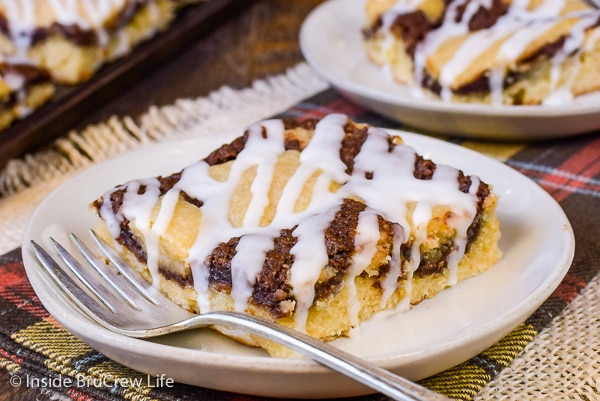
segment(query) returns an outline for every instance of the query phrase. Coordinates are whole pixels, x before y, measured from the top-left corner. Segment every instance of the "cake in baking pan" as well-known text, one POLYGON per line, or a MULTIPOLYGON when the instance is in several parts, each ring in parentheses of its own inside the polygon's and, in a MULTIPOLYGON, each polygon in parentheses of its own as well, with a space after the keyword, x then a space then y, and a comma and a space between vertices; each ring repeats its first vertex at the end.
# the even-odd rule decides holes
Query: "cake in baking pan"
POLYGON ((541 104, 563 104, 571 102, 576 96, 600 90, 600 12, 582 0, 367 0, 365 23, 363 33, 365 49, 371 61, 390 73, 396 81, 411 86, 416 95, 432 95, 447 101, 518 105, 541 104))
POLYGON ((3 129, 10 125, 13 121, 24 117, 48 101, 54 93, 55 87, 51 81, 49 75, 43 70, 29 64, 16 63, 5 60, 0 60, 0 129, 3 129))
MULTIPOLYGON (((325 341, 348 335, 364 321, 383 311, 404 311, 448 287, 490 269, 499 258, 499 223, 495 213, 497 198, 491 187, 476 176, 422 157, 398 137, 381 129, 354 122, 344 115, 332 114, 320 120, 266 120, 251 126, 235 140, 214 150, 207 157, 171 175, 137 179, 108 190, 91 205, 100 218, 98 231, 125 259, 173 301, 196 314, 223 309, 241 311, 271 319, 325 341)), ((240 341, 265 348, 273 356, 290 356, 289 350, 260 338, 243 337, 226 332, 240 341)))
POLYGON ((49 72, 55 82, 66 84, 75 84, 89 79, 98 68, 106 62, 126 54, 136 45, 142 41, 151 37, 170 23, 175 15, 175 0, 78 0, 69 1, 29 0, 1 0, 0 5, 0 53, 4 56, 17 57, 28 60, 49 72))

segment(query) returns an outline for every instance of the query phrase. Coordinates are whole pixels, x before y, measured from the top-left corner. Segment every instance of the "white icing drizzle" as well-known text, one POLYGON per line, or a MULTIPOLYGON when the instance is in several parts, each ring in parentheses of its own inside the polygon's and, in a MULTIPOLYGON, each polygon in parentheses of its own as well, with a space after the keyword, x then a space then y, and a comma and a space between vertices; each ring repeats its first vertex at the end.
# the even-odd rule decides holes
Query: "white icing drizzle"
POLYGON ((361 305, 357 297, 356 278, 372 261, 377 251, 376 242, 372 239, 380 236, 377 214, 373 209, 367 209, 359 214, 359 220, 354 241, 355 253, 352 258, 352 261, 345 282, 348 293, 348 313, 350 325, 353 328, 358 327, 360 309, 361 305))
POLYGON ((42 21, 46 22, 50 21, 65 25, 77 25, 84 29, 101 27, 105 22, 126 4, 127 0, 0 0, 0 8, 6 12, 6 16, 10 24, 16 24, 28 30, 32 30, 39 26, 42 21), (52 15, 39 15, 42 10, 47 11, 51 11, 52 15))
POLYGON ((15 72, 9 71, 2 75, 2 79, 8 86, 12 91, 19 91, 25 88, 26 81, 24 76, 15 72))
POLYGON ((238 172, 240 175, 251 165, 256 165, 257 169, 256 176, 250 189, 252 196, 251 200, 244 218, 243 225, 247 227, 253 227, 258 226, 263 215, 263 213, 269 202, 268 195, 274 172, 277 159, 275 158, 263 159, 263 154, 271 154, 278 155, 284 153, 283 129, 282 122, 274 120, 272 121, 267 121, 261 126, 250 127, 251 137, 255 138, 262 134, 262 128, 269 134, 262 140, 248 140, 243 156, 244 163, 235 163, 234 166, 239 168, 234 170, 234 180, 238 172))
MULTIPOLYGON (((574 57, 574 65, 564 85, 558 86, 561 75, 561 64, 568 58, 570 54, 581 49, 584 51, 588 49, 585 40, 585 32, 587 28, 597 22, 599 16, 583 16, 571 30, 571 34, 565 41, 564 45, 555 56, 552 61, 551 76, 551 84, 552 90, 551 95, 544 99, 543 105, 557 105, 566 104, 572 102, 574 97, 570 89, 572 86, 581 64, 580 57, 574 57)), ((598 29, 594 33, 598 35, 598 29)))
POLYGON ((252 294, 253 287, 255 283, 256 278, 261 271, 265 256, 267 251, 271 249, 273 245, 273 237, 269 235, 259 234, 242 236, 236 248, 236 253, 231 262, 231 270, 232 280, 231 295, 234 301, 234 310, 242 312, 246 310, 248 300, 252 294))
MULTIPOLYGON (((576 18, 580 20, 571 29, 563 49, 552 56, 551 90, 544 104, 560 105, 571 102, 573 98, 571 87, 579 67, 573 69, 565 84, 560 87, 556 85, 561 72, 562 62, 575 52, 575 63, 579 63, 578 53, 585 51, 585 34, 588 29, 594 26, 600 17, 600 12, 592 9, 569 12, 565 11, 567 0, 544 0, 534 7, 530 0, 512 0, 506 14, 500 17, 491 28, 469 33, 468 23, 480 7, 491 8, 493 0, 454 0, 448 5, 442 26, 428 33, 424 41, 417 45, 414 57, 414 78, 415 85, 412 90, 417 96, 423 96, 420 86, 427 61, 447 40, 468 35, 451 59, 442 66, 438 80, 441 88, 440 98, 444 101, 452 101, 453 89, 458 77, 487 50, 497 43, 501 43, 493 65, 488 72, 492 104, 501 104, 504 81, 509 70, 516 65, 528 46, 564 19, 576 18), (461 21, 456 21, 457 8, 466 5, 461 21)), ((399 14, 417 10, 420 2, 411 0, 397 0, 395 4, 382 15, 382 31, 384 35, 391 36, 389 28, 399 14)))
POLYGON ((35 25, 34 5, 32 0, 12 1, 14 0, 1 0, 0 3, 6 14, 7 21, 9 21, 10 34, 15 45, 18 49, 29 48, 31 41, 31 35, 30 33, 35 25))
MULTIPOLYGON (((123 200, 123 217, 127 218, 135 228, 137 228, 141 234, 146 247, 147 259, 147 265, 152 277, 158 276, 158 258, 159 254, 158 247, 159 233, 152 230, 152 211, 159 196, 159 190, 156 179, 148 179, 136 182, 132 185, 128 185, 123 200), (140 196, 141 189, 144 188, 143 195, 140 196)), ((158 281, 154 279, 154 284, 157 285, 158 281)))
MULTIPOLYGON (((393 246, 389 263, 389 270, 385 277, 381 282, 381 286, 383 291, 381 301, 381 308, 385 310, 387 302, 388 302, 396 290, 398 285, 399 280, 402 274, 401 244, 405 242, 404 230, 396 223, 393 240, 393 246)), ((404 298, 408 302, 409 298, 404 298)))
POLYGON ((175 187, 184 188, 189 195, 203 200, 204 204, 202 209, 201 226, 206 227, 212 227, 212 230, 200 230, 193 246, 189 251, 188 263, 191 267, 194 280, 194 285, 199 295, 198 304, 201 311, 210 311, 210 303, 207 296, 208 280, 208 270, 204 264, 207 256, 223 240, 228 240, 214 234, 230 229, 228 214, 229 205, 228 200, 233 189, 213 179, 208 172, 209 164, 200 162, 185 169, 180 180, 175 187))
POLYGON ((328 257, 323 239, 323 233, 334 216, 338 206, 330 208, 323 213, 310 216, 304 219, 294 231, 294 235, 298 238, 297 244, 292 248, 291 253, 296 257, 291 269, 290 278, 290 283, 293 288, 293 294, 296 299, 296 307, 295 311, 296 327, 299 330, 304 330, 310 307, 314 300, 315 289, 314 286, 321 272, 323 266, 326 266, 328 262, 328 257))
POLYGON ((341 183, 347 179, 345 172, 346 167, 339 158, 339 152, 344 134, 343 125, 347 118, 342 115, 330 115, 319 124, 311 141, 300 155, 300 165, 285 187, 277 207, 277 212, 274 223, 277 224, 281 218, 292 215, 296 201, 299 197, 305 182, 314 174, 321 169, 324 173, 319 178, 321 191, 318 196, 313 196, 311 204, 304 214, 305 215, 310 213, 321 205, 330 205, 333 195, 328 190, 322 191, 323 184, 327 186, 332 180, 341 183))
MULTIPOLYGON (((212 310, 208 295, 208 267, 204 261, 220 243, 235 237, 240 237, 232 263, 232 295, 236 310, 246 310, 257 276, 261 271, 266 253, 281 230, 295 228, 292 235, 298 239, 291 251, 295 258, 289 272, 289 281, 295 301, 294 315, 298 330, 304 330, 309 310, 314 301, 315 287, 323 268, 329 262, 323 234, 346 198, 362 199, 368 207, 360 214, 354 241, 356 251, 344 282, 350 296, 348 311, 351 325, 358 325, 359 304, 354 300, 356 293, 355 279, 373 259, 380 235, 377 214, 394 224, 394 237, 389 270, 381 281, 384 305, 395 291, 402 274, 406 273, 410 279, 420 261, 419 246, 427 238, 427 226, 436 205, 447 205, 458 217, 455 222, 455 249, 448 260, 450 273, 449 285, 455 282, 456 269, 467 241, 467 230, 476 213, 478 179, 473 176, 470 193, 463 193, 458 188, 458 170, 438 164, 431 180, 419 180, 413 174, 417 154, 409 146, 397 145, 390 150, 388 133, 380 129, 370 128, 366 140, 354 161, 353 173, 349 175, 339 156, 347 117, 339 114, 326 116, 317 124, 312 139, 300 155, 301 164, 285 186, 272 222, 266 226, 259 225, 268 203, 268 194, 278 158, 284 153, 283 124, 280 120, 265 121, 250 127, 244 148, 231 163, 227 180, 220 181, 210 176, 208 163, 200 161, 184 169, 178 182, 161 199, 155 222, 151 223, 151 212, 159 200, 158 179, 136 180, 114 190, 126 190, 120 212, 115 216, 110 205, 110 192, 104 195, 104 203, 100 212, 114 238, 119 236, 121 223, 125 217, 142 235, 147 248, 149 269, 155 283, 159 282, 157 259, 158 240, 171 222, 177 198, 181 192, 202 201, 200 229, 193 245, 189 250, 188 262, 191 267, 200 310, 206 312, 212 310), (243 173, 255 166, 256 176, 251 187, 252 196, 242 227, 234 227, 229 218, 230 200, 243 173), (400 246, 409 240, 408 203, 414 203, 416 207, 410 218, 415 226, 412 259, 401 265, 400 246), (308 208, 295 212, 294 207, 305 182, 320 171, 308 208), (338 190, 331 192, 330 185, 334 181, 341 185, 338 190)), ((407 298, 403 305, 407 308, 411 288, 409 282, 406 286, 407 298)))

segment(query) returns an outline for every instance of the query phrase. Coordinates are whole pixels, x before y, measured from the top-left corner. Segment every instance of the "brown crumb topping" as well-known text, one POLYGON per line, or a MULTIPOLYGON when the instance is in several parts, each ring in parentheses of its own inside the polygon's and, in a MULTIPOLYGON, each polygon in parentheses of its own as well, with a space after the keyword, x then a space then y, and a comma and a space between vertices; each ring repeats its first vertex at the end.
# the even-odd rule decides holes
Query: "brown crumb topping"
MULTIPOLYGON (((493 0, 489 8, 481 5, 468 22, 469 31, 476 31, 489 28, 494 25, 499 18, 507 13, 509 8, 509 4, 503 0, 493 0)), ((456 22, 460 22, 463 19, 464 13, 469 3, 465 1, 465 3, 457 7, 456 22)))
POLYGON ((398 15, 390 28, 392 33, 398 37, 401 37, 405 45, 406 53, 413 57, 417 46, 422 41, 429 32, 439 26, 439 22, 431 23, 427 18, 423 11, 419 10, 412 12, 398 15))
POLYGON ((221 242, 209 255, 205 263, 208 268, 209 272, 208 282, 210 287, 219 292, 224 292, 230 294, 232 283, 231 262, 236 253, 236 248, 239 242, 240 237, 235 237, 226 242, 221 242))
POLYGON ((432 161, 424 158, 420 155, 416 155, 415 161, 415 165, 413 173, 414 177, 421 180, 430 180, 434 173, 436 168, 436 164, 432 161))
POLYGON ((224 163, 235 159, 239 153, 243 150, 249 134, 249 131, 246 131, 242 137, 239 137, 229 144, 225 144, 218 149, 214 151, 203 160, 210 165, 215 165, 224 163))
POLYGON ((336 213, 334 218, 324 232, 324 239, 328 257, 328 264, 324 267, 320 277, 315 285, 315 299, 324 299, 336 293, 350 267, 352 260, 352 256, 355 252, 354 241, 360 213, 366 208, 366 205, 358 201, 350 199, 345 199, 340 208, 336 213))
POLYGON ((352 174, 355 158, 358 154, 368 135, 368 127, 364 126, 360 127, 350 122, 348 122, 344 127, 345 134, 340 151, 340 159, 347 166, 346 173, 348 174, 352 174))
POLYGON ((293 308, 289 304, 295 304, 295 299, 292 293, 292 288, 289 282, 289 272, 294 260, 294 255, 289 252, 297 242, 297 238, 293 236, 293 229, 287 229, 281 230, 280 235, 274 239, 274 245, 273 249, 268 251, 266 255, 265 262, 254 286, 251 298, 251 302, 256 305, 266 308, 274 318, 290 317, 293 313, 293 308))
POLYGON ((192 274, 189 274, 185 277, 179 274, 172 272, 172 271, 162 267, 159 267, 159 272, 164 279, 172 281, 177 283, 180 287, 185 288, 193 287, 194 282, 192 274))
POLYGON ((421 254, 421 259, 418 267, 414 274, 420 277, 437 273, 439 273, 445 268, 447 268, 448 262, 448 258, 454 247, 454 241, 450 239, 440 244, 438 247, 426 251, 421 254))

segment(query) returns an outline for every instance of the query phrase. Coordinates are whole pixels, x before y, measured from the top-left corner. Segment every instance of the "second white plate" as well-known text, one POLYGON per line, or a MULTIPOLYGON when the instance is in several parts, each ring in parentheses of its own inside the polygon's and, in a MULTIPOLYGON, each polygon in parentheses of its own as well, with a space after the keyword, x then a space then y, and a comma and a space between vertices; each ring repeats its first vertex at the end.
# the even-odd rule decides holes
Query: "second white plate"
MULTIPOLYGON (((560 206, 536 184, 507 166, 468 149, 420 135, 391 131, 402 136, 407 143, 432 160, 461 168, 468 174, 477 174, 492 185, 500 198, 498 212, 503 236, 500 244, 505 256, 490 271, 466 281, 419 305, 409 312, 365 325, 356 338, 335 340, 337 346, 411 379, 419 379, 446 369, 475 355, 493 344, 524 320, 552 293, 566 273, 573 257, 574 241, 571 227, 560 206)), ((156 145, 121 156, 87 170, 60 187, 39 206, 26 229, 23 245, 23 259, 30 282, 45 307, 62 325, 100 352, 122 364, 153 375, 164 375, 179 382, 221 390, 276 397, 317 398, 351 396, 368 393, 370 390, 307 359, 274 359, 259 350, 243 346, 207 329, 166 336, 151 341, 125 337, 104 329, 83 315, 42 272, 30 249, 31 239, 47 247, 50 235, 66 244, 66 234, 72 232, 83 238, 96 223, 96 217, 89 209, 89 203, 114 186, 130 179, 169 174, 207 155, 209 151, 234 138, 232 134, 156 145)))
POLYGON ((581 96, 572 104, 561 106, 495 106, 479 104, 448 103, 433 99, 414 97, 408 88, 395 82, 381 69, 369 62, 362 46, 361 30, 365 17, 364 6, 365 0, 330 0, 317 7, 306 19, 300 32, 300 45, 307 62, 342 94, 360 105, 390 118, 420 129, 440 134, 479 138, 509 140, 535 140, 576 135, 600 129, 600 93, 581 96))

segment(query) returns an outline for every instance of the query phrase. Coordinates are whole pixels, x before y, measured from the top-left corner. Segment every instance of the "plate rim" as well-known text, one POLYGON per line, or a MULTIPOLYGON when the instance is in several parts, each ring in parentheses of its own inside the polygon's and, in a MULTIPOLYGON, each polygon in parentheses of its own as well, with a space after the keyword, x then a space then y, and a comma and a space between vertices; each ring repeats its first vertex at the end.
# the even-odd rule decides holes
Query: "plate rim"
MULTIPOLYGON (((99 326, 88 318, 81 315, 76 319, 63 313, 64 318, 59 320, 55 315, 61 315, 59 303, 46 292, 38 294, 43 287, 43 273, 38 270, 37 263, 30 250, 29 240, 35 237, 31 231, 35 229, 36 221, 44 212, 49 202, 79 180, 91 176, 119 160, 131 157, 134 152, 140 157, 147 153, 167 147, 180 147, 186 149, 188 143, 202 143, 208 140, 226 142, 233 134, 169 141, 148 146, 117 156, 83 171, 70 179, 55 190, 39 205, 27 225, 22 244, 24 266, 33 287, 40 300, 52 315, 71 332, 89 344, 91 335, 94 342, 104 337, 123 347, 132 349, 143 348, 157 353, 167 347, 171 358, 175 358, 179 361, 187 361, 196 356, 201 356, 203 360, 202 365, 219 365, 227 368, 234 364, 236 369, 259 369, 265 373, 274 372, 293 375, 314 374, 328 374, 329 370, 308 359, 293 359, 284 360, 260 356, 233 355, 162 344, 121 336, 99 326), (90 330, 89 335, 81 337, 82 330, 90 330)), ((572 262, 574 251, 574 235, 567 217, 558 203, 544 190, 528 178, 500 162, 473 150, 449 142, 399 130, 385 129, 392 134, 398 134, 404 138, 409 146, 414 141, 425 147, 434 146, 457 151, 492 164, 497 168, 505 169, 508 174, 527 180, 530 190, 535 191, 546 199, 561 215, 565 228, 567 246, 561 254, 561 264, 553 268, 552 280, 543 280, 544 288, 540 286, 534 291, 535 297, 529 296, 517 304, 520 310, 524 304, 530 305, 526 312, 513 315, 512 319, 521 322, 534 311, 552 292, 559 285, 572 262)), ((445 353, 461 344, 466 347, 472 342, 490 338, 490 333, 499 334, 497 339, 503 337, 519 323, 511 324, 510 330, 498 330, 506 326, 507 317, 503 315, 490 320, 482 326, 478 326, 479 335, 475 338, 464 333, 443 345, 403 355, 382 355, 364 358, 384 368, 395 369, 400 361, 404 366, 445 353)))

